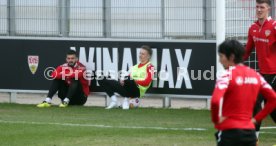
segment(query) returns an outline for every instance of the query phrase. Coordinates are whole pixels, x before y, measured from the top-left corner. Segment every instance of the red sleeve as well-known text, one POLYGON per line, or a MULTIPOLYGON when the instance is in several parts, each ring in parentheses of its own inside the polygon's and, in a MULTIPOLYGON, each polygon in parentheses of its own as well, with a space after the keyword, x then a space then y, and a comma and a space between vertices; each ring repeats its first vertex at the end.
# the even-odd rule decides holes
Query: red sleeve
POLYGON ((55 79, 61 79, 62 77, 62 73, 61 75, 62 70, 62 66, 59 66, 52 72, 51 77, 55 79))
POLYGON ((142 80, 135 80, 136 83, 142 86, 149 86, 152 81, 154 73, 154 67, 150 64, 149 66, 148 64, 147 70, 147 74, 146 79, 142 80))
POLYGON ((261 120, 262 120, 276 108, 276 94, 275 92, 269 84, 265 81, 263 77, 261 77, 261 82, 262 82, 260 93, 261 91, 261 93, 267 101, 263 109, 258 113, 257 114, 254 118, 255 118, 257 122, 261 122, 261 120))
POLYGON ((75 77, 79 78, 83 78, 83 74, 85 71, 86 70, 85 67, 78 67, 77 69, 73 70, 72 68, 68 67, 59 66, 52 72, 51 77, 55 79, 62 79, 62 77, 67 78, 75 78, 75 77))
POLYGON ((243 59, 246 60, 248 59, 251 53, 255 46, 253 39, 253 37, 250 32, 251 32, 251 27, 248 32, 248 38, 245 50, 245 53, 243 59))
POLYGON ((212 95, 211 104, 211 110, 212 122, 215 124, 217 124, 219 121, 220 114, 222 106, 223 97, 228 88, 229 84, 229 75, 227 71, 226 73, 225 73, 219 77, 218 78, 216 82, 215 88, 212 95))

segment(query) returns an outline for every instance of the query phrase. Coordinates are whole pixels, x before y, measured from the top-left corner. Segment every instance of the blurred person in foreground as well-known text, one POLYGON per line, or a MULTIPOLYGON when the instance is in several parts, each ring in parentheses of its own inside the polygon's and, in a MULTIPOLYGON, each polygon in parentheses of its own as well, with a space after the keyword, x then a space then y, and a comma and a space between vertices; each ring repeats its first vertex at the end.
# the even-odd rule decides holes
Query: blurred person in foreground
POLYGON ((226 70, 226 71, 217 78, 216 84, 213 93, 211 101, 211 111, 212 121, 218 131, 216 134, 217 142, 217 146, 257 146, 257 140, 255 132, 255 123, 260 123, 267 115, 271 113, 276 106, 276 94, 271 87, 265 80, 262 76, 252 69, 242 64, 243 60, 244 49, 242 44, 235 40, 225 40, 219 47, 218 54, 219 52, 219 60, 226 70), (255 104, 259 93, 261 93, 267 101, 267 103, 262 110, 252 117, 255 104))
POLYGON ((86 67, 78 61, 77 55, 75 51, 74 50, 70 50, 66 55, 66 63, 63 64, 59 66, 52 72, 51 76, 53 79, 52 83, 48 92, 47 98, 41 103, 37 105, 37 107, 42 108, 47 107, 51 107, 51 102, 54 95, 58 92, 58 96, 61 100, 61 105, 60 103, 59 107, 66 107, 69 105, 83 105, 86 103, 88 95, 89 95, 89 81, 85 78, 86 67))

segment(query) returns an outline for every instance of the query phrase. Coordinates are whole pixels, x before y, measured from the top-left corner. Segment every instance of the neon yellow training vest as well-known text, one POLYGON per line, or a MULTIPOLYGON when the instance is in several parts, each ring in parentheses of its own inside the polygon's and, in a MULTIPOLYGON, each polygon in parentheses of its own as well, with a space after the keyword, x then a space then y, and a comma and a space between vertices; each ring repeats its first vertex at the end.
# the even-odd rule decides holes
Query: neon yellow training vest
MULTIPOLYGON (((139 64, 136 64, 136 65, 132 67, 131 72, 131 78, 135 80, 145 80, 147 76, 147 68, 149 64, 151 64, 149 61, 148 63, 143 66, 144 67, 138 68, 139 64)), ((140 97, 143 97, 149 87, 150 87, 151 83, 147 86, 144 86, 138 85, 138 87, 140 91, 140 97)))

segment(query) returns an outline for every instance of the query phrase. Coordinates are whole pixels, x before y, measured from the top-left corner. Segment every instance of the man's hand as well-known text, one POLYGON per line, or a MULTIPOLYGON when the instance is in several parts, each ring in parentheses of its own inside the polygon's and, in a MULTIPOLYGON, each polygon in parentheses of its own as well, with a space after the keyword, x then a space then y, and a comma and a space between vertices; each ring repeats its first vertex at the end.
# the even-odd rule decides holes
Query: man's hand
POLYGON ((251 121, 252 123, 257 124, 257 122, 255 118, 252 118, 251 121))
POLYGON ((124 80, 120 80, 121 87, 122 86, 124 86, 125 82, 124 84, 124 80))
POLYGON ((218 124, 220 124, 225 120, 228 118, 222 116, 218 118, 220 119, 219 120, 218 124))

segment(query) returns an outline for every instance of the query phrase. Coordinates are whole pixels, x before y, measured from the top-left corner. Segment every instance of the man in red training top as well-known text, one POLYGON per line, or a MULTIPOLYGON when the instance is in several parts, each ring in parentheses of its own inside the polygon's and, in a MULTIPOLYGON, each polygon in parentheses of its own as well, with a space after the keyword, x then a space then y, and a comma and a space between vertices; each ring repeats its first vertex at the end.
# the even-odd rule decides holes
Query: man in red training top
POLYGON ((69 105, 83 105, 86 103, 88 95, 89 95, 89 83, 87 79, 85 77, 85 73, 86 69, 84 65, 79 62, 75 51, 71 50, 67 53, 66 59, 66 63, 57 67, 52 73, 51 76, 54 79, 49 90, 47 98, 41 103, 36 106, 39 107, 50 107, 51 105, 51 101, 53 96, 58 92, 58 97, 61 99, 62 103, 58 106, 61 107, 66 107, 69 105))
POLYGON ((264 80, 264 78, 252 69, 242 64, 243 60, 244 49, 242 45, 238 41, 234 40, 227 40, 222 43, 219 47, 219 57, 220 61, 226 70, 227 71, 218 77, 211 101, 211 109, 212 121, 218 131, 216 135, 217 139, 218 146, 256 146, 255 123, 261 122, 267 115, 271 113, 276 106, 276 94, 273 90, 271 86, 264 80), (268 102, 261 111, 257 113, 253 119, 252 117, 253 113, 253 109, 257 100, 258 93, 260 92, 268 102))
MULTIPOLYGON (((272 19, 269 15, 271 8, 271 1, 269 0, 256 0, 256 15, 258 19, 257 21, 253 23, 249 29, 248 34, 248 40, 246 45, 246 49, 244 57, 244 60, 247 60, 251 53, 254 48, 256 48, 256 53, 258 61, 259 68, 261 74, 267 82, 271 85, 275 92, 276 90, 276 21, 272 19)), ((259 111, 262 109, 262 103, 264 100, 262 96, 260 96, 257 101, 254 110, 254 115, 259 111)), ((276 122, 276 109, 270 114, 274 122, 276 122)), ((259 136, 260 124, 262 123, 260 123, 256 125, 256 135, 259 136)))

